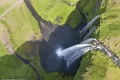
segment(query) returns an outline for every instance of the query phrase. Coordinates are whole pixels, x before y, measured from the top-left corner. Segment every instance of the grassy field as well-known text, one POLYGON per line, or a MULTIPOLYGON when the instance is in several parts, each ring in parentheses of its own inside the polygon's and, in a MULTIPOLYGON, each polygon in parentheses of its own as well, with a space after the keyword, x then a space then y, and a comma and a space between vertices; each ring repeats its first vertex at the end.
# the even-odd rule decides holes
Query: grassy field
MULTIPOLYGON (((61 1, 63 0, 31 0, 32 3, 39 15, 41 15, 44 19, 49 20, 55 23, 57 23, 56 18, 59 17, 60 17, 60 21, 61 25, 63 23, 65 23, 67 17, 71 12, 71 11, 75 9, 75 6, 69 6, 66 4, 61 1), (39 6, 38 4, 39 2, 39 6)), ((76 1, 77 3, 77 0, 73 0, 76 1)))
POLYGON ((68 20, 68 23, 73 27, 71 28, 76 28, 76 24, 77 25, 79 24, 81 20, 81 16, 79 11, 74 8, 76 8, 76 4, 78 0, 31 0, 31 2, 38 14, 43 18, 48 21, 50 21, 56 24, 60 24, 61 25, 67 22, 68 20), (39 6, 38 4, 39 2, 39 6))
POLYGON ((1 41, 0 42, 0 57, 1 57, 8 54, 8 53, 4 47, 1 41))

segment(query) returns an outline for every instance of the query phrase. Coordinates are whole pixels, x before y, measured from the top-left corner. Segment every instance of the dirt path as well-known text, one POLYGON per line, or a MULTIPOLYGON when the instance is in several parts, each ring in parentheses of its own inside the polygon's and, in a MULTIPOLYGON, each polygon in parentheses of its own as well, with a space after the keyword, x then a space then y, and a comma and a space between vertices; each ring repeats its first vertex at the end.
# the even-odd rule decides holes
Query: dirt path
POLYGON ((8 12, 9 12, 13 9, 19 4, 23 2, 23 0, 16 0, 16 3, 6 10, 0 17, 1 20, 8 12))
MULTIPOLYGON (((36 80, 40 80, 40 76, 37 70, 34 66, 31 65, 30 60, 25 59, 16 52, 13 47, 10 41, 9 37, 8 32, 5 31, 7 30, 1 29, 0 30, 4 31, 2 32, 3 34, 4 35, 0 34, 0 40, 8 52, 10 54, 15 56, 25 64, 29 65, 36 74, 36 75, 38 79, 36 80)), ((2 27, 1 25, 0 28, 2 27)))
MULTIPOLYGON (((12 46, 11 41, 10 43, 9 33, 8 33, 6 28, 1 24, 0 25, 0 39, 5 46, 7 48, 9 49, 7 49, 9 53, 13 53, 12 47, 10 50, 10 46, 12 46)), ((14 4, 9 8, 1 15, 0 14, 0 19, 1 19, 9 12, 13 9, 19 4, 23 2, 23 0, 16 0, 15 4, 14 4)))
POLYGON ((10 41, 9 34, 7 30, 4 26, 4 24, 3 26, 0 22, 0 40, 3 44, 10 54, 13 54, 13 50, 11 46, 12 46, 12 45, 10 41))
POLYGON ((4 46, 10 54, 14 54, 15 52, 11 45, 4 40, 5 39, 0 38, 0 39, 2 42, 4 46))
MULTIPOLYGON (((8 52, 10 54, 15 56, 19 59, 25 64, 29 65, 36 74, 37 78, 37 80, 40 80, 40 76, 37 70, 34 66, 32 66, 29 60, 25 59, 16 52, 13 47, 11 42, 10 41, 9 34, 6 28, 1 24, 0 25, 0 40, 8 52)), ((23 0, 16 0, 16 3, 6 10, 0 17, 1 20, 6 14, 12 10, 19 4, 23 2, 23 0)))
POLYGON ((30 60, 25 59, 16 52, 15 51, 10 43, 7 43, 4 39, 0 37, 0 42, 1 40, 4 46, 10 54, 14 55, 15 56, 25 64, 29 65, 36 74, 37 78, 37 80, 40 80, 40 76, 37 70, 34 66, 31 65, 30 60))

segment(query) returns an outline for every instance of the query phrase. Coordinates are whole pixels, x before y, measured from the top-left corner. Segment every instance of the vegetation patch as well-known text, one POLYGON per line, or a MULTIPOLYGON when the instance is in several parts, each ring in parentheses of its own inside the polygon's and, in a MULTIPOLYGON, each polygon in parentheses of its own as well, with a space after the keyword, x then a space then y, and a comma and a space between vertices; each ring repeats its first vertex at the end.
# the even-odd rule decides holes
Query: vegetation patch
POLYGON ((1 63, 0 70, 0 78, 28 78, 30 80, 34 80, 32 79, 37 80, 36 77, 36 76, 33 70, 27 65, 26 65, 18 59, 13 55, 6 55, 2 57, 0 57, 0 65, 1 63))
POLYGON ((76 10, 74 10, 76 6, 69 6, 63 2, 66 2, 72 4, 76 4, 78 0, 71 0, 73 1, 69 0, 31 0, 31 2, 33 6, 39 15, 43 17, 41 18, 43 18, 48 21, 50 21, 56 24, 61 24, 59 25, 63 24, 68 21, 69 16, 70 18, 70 24, 73 28, 76 27, 76 23, 77 25, 79 21, 80 23, 81 17, 80 12, 76 10), (62 18, 60 20, 56 20, 58 16, 62 18), (39 6, 38 4, 39 2, 39 6), (74 14, 74 18, 73 16, 74 14))
POLYGON ((109 1, 105 14, 104 12, 101 17, 100 30, 101 31, 100 34, 100 38, 104 38, 108 36, 119 36, 120 29, 119 25, 120 26, 119 22, 120 24, 120 18, 119 20, 120 16, 119 14, 120 10, 120 6, 119 8, 120 3, 115 3, 117 4, 113 3, 115 2, 109 1))
POLYGON ((0 57, 1 57, 8 54, 8 53, 4 47, 1 41, 0 42, 0 57))

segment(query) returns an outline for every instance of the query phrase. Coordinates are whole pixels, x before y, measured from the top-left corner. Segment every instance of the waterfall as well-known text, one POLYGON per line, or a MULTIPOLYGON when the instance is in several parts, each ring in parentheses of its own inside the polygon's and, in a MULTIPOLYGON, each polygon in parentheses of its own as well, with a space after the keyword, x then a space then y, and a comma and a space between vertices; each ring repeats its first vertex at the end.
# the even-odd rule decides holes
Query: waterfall
MULTIPOLYGON (((96 23, 96 20, 100 18, 100 15, 99 15, 95 17, 82 29, 79 33, 81 35, 79 37, 83 36, 90 28, 92 24, 93 25, 95 21, 96 23)), ((87 34, 90 34, 89 35, 86 35, 89 37, 92 32, 93 33, 97 27, 95 26, 93 27, 91 28, 93 28, 91 32, 87 34)), ((87 38, 87 37, 86 36, 86 38, 87 38)))
POLYGON ((89 44, 78 44, 76 45, 75 45, 66 49, 61 50, 63 49, 62 48, 58 48, 56 51, 57 56, 62 58, 66 61, 67 65, 68 68, 72 63, 76 62, 74 61, 80 58, 85 54, 93 48, 91 46, 93 45, 89 44))
POLYGON ((79 51, 79 49, 84 49, 82 48, 89 47, 91 45, 89 44, 79 44, 75 45, 66 49, 59 48, 56 50, 56 54, 60 57, 71 55, 77 51, 79 51))
POLYGON ((111 58, 114 63, 120 67, 120 61, 119 57, 116 56, 114 52, 110 51, 106 46, 100 43, 97 39, 91 38, 86 40, 82 42, 80 43, 82 44, 78 44, 73 46, 66 49, 58 48, 56 51, 57 56, 64 59, 65 60, 67 65, 65 65, 69 68, 72 64, 73 63, 78 59, 82 57, 84 55, 91 50, 91 51, 94 50, 98 50, 102 52, 110 58, 111 58), (94 42, 93 44, 91 43, 94 42))

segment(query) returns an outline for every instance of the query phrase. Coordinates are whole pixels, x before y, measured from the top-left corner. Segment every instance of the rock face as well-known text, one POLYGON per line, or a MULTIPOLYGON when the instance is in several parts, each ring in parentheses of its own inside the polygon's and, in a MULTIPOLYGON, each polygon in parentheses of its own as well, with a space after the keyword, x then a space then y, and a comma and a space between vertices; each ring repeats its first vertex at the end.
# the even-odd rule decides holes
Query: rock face
MULTIPOLYGON (((81 42, 79 41, 82 41, 86 33, 84 34, 83 35, 83 36, 79 38, 78 30, 80 31, 79 27, 80 28, 82 27, 83 29, 86 24, 83 25, 83 22, 81 26, 80 22, 79 25, 77 26, 79 26, 76 30, 72 29, 70 25, 67 22, 65 25, 61 26, 59 26, 51 33, 49 33, 50 29, 47 29, 47 27, 50 28, 51 26, 46 22, 41 21, 42 25, 40 24, 40 28, 43 35, 43 39, 44 39, 41 43, 40 52, 40 56, 41 62, 44 68, 47 72, 63 72, 69 74, 74 74, 76 73, 79 66, 79 65, 81 58, 81 57, 76 61, 74 61, 74 63, 71 67, 67 68, 66 61, 62 58, 59 57, 56 53, 57 50, 60 49, 65 49, 72 46, 77 44, 81 42), (50 34, 49 35, 48 39, 47 41, 44 37, 46 36, 43 34, 48 33, 50 34), (42 31, 43 29, 41 28, 45 28, 44 31, 42 31)), ((96 9, 100 8, 99 7, 101 2, 99 1, 95 3, 98 4, 99 4, 96 9)), ((83 12, 81 11, 81 13, 85 13, 83 12)), ((97 12, 96 10, 94 11, 97 12)), ((48 23, 51 24, 53 23, 48 23)), ((80 35, 82 35, 81 33, 80 35)))
POLYGON ((49 72, 53 72, 54 71, 59 72, 63 72, 69 74, 75 74, 79 66, 79 62, 77 62, 81 60, 80 59, 74 63, 75 65, 71 67, 68 69, 67 70, 66 63, 63 58, 61 58, 56 55, 56 50, 60 48, 65 49, 78 43, 81 41, 82 41, 82 36, 80 40, 79 35, 78 33, 80 29, 79 30, 80 26, 81 27, 84 27, 84 23, 85 23, 87 22, 82 23, 77 30, 76 28, 75 30, 71 28, 71 26, 67 23, 64 24, 66 25, 60 25, 62 26, 56 25, 53 24, 53 23, 45 21, 45 20, 40 17, 42 16, 39 16, 29 1, 30 0, 25 0, 25 2, 27 6, 31 13, 37 21, 38 23, 42 34, 43 40, 40 44, 41 45, 40 48, 40 56, 41 62, 45 70, 49 72))
POLYGON ((56 54, 58 48, 59 49, 65 49, 69 47, 79 43, 80 39, 79 40, 79 35, 77 34, 77 30, 73 30, 69 25, 65 25, 64 27, 60 27, 56 28, 54 32, 52 33, 51 34, 48 41, 46 42, 47 41, 42 41, 42 43, 40 49, 40 56, 41 62, 44 67, 45 70, 49 72, 55 71, 59 72, 63 72, 69 74, 75 74, 79 66, 79 62, 78 61, 80 61, 80 59, 77 61, 76 60, 77 64, 76 64, 68 69, 67 70, 66 63, 66 62, 56 54))

